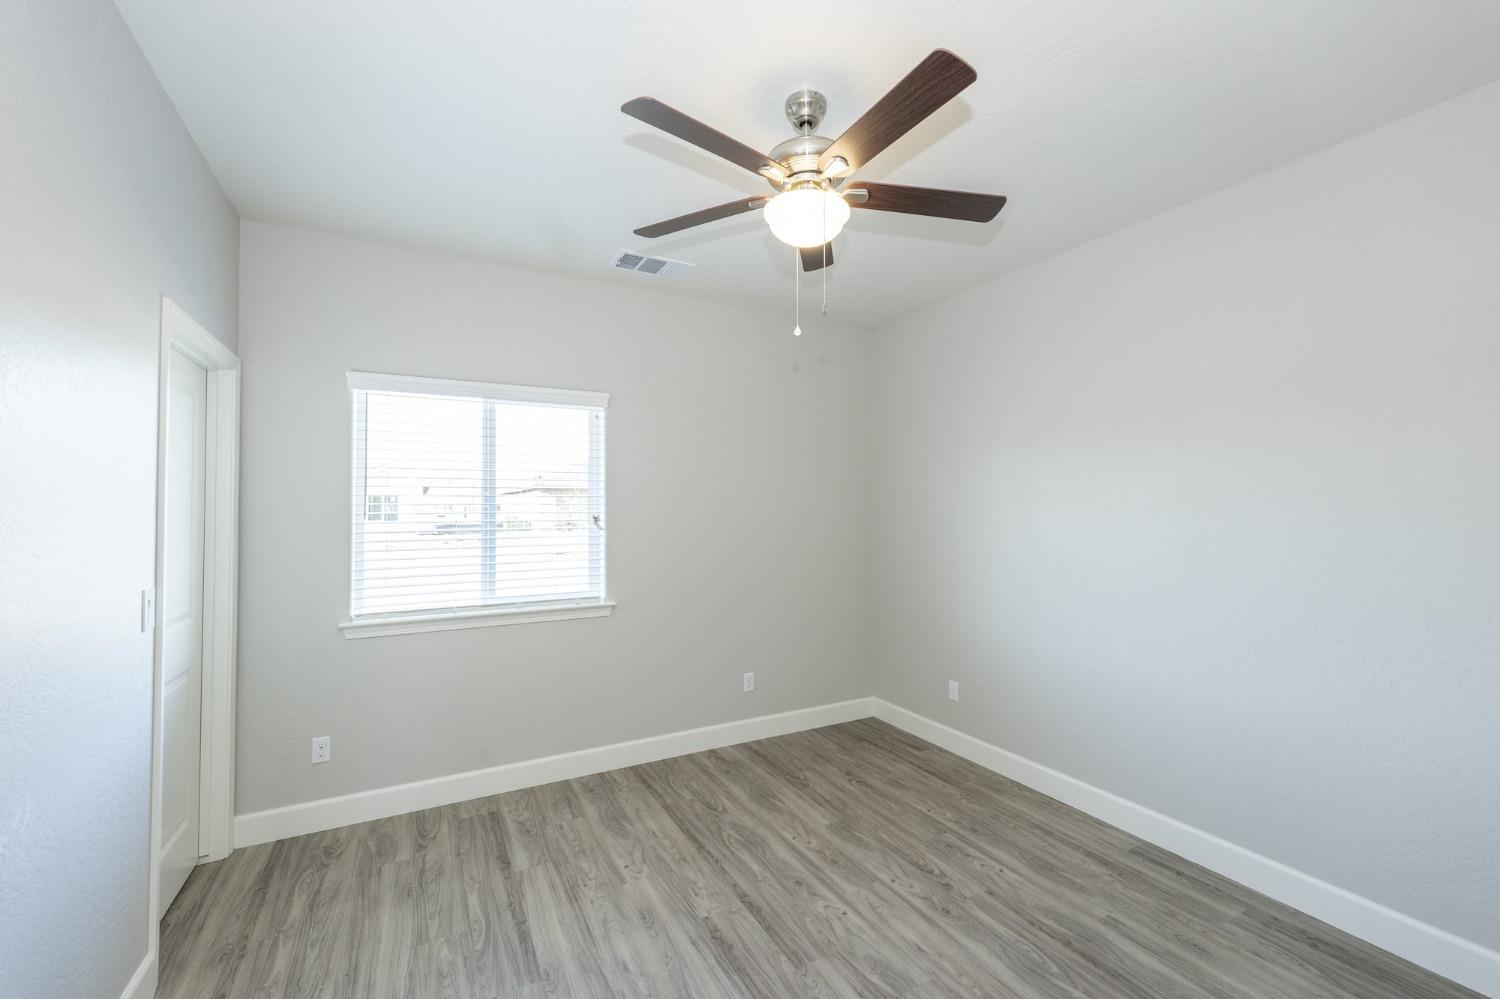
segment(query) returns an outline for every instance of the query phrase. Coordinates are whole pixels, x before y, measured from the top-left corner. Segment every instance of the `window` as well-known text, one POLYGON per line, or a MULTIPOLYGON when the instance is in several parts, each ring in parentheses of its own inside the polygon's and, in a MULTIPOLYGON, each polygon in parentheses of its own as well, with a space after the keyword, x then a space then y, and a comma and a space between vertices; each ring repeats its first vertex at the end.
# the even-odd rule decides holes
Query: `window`
POLYGON ((350 637, 561 617, 599 616, 613 606, 605 601, 604 444, 606 394, 382 375, 352 372, 348 375, 353 405, 353 522, 350 621, 343 626, 350 637))

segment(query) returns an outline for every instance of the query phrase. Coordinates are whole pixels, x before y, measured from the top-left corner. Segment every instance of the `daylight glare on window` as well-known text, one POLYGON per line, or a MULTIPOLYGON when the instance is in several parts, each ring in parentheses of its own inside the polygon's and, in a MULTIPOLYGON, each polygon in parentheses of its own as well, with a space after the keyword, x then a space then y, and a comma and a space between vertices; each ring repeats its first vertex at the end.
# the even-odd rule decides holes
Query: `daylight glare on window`
POLYGON ((473 608, 501 604, 602 597, 603 579, 603 409, 379 391, 355 392, 355 526, 352 605, 354 614, 473 608))

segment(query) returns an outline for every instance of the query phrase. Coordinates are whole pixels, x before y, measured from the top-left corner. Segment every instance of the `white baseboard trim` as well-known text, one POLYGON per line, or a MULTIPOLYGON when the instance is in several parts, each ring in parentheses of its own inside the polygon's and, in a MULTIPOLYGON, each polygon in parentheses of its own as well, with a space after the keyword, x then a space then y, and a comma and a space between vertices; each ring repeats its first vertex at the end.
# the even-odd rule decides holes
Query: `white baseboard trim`
POLYGON ((156 954, 152 953, 145 957, 122 993, 121 999, 154 999, 158 982, 158 963, 156 954))
POLYGON ((870 697, 745 719, 340 796, 239 815, 234 819, 234 846, 238 848, 572 778, 868 717, 874 713, 870 697))
POLYGON ((1500 997, 1500 954, 1150 809, 879 698, 873 698, 875 717, 1060 801, 1480 993, 1500 997))

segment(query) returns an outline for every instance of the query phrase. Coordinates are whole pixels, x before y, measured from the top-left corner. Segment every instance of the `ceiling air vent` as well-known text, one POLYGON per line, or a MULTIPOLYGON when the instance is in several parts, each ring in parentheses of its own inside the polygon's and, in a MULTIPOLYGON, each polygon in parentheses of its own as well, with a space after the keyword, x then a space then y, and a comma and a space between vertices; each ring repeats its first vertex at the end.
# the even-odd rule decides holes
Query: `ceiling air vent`
POLYGON ((621 250, 612 261, 612 268, 666 278, 677 279, 685 275, 696 266, 692 263, 651 256, 646 256, 621 250))

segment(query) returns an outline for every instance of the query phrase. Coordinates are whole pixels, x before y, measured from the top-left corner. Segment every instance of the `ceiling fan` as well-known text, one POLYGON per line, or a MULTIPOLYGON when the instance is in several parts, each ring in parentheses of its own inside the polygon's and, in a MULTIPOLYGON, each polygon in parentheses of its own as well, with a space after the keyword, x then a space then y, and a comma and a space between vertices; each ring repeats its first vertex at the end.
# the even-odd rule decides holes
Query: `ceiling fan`
POLYGON ((853 207, 984 223, 992 220, 1007 201, 1003 196, 867 182, 845 189, 851 175, 976 80, 972 66, 941 48, 929 55, 835 141, 815 134, 827 110, 827 99, 818 91, 802 90, 788 97, 784 112, 798 134, 764 154, 655 99, 641 96, 621 106, 623 112, 766 178, 776 195, 747 197, 633 230, 638 237, 655 238, 761 208, 774 236, 799 249, 803 270, 817 270, 833 263, 832 242, 848 221, 853 207))

